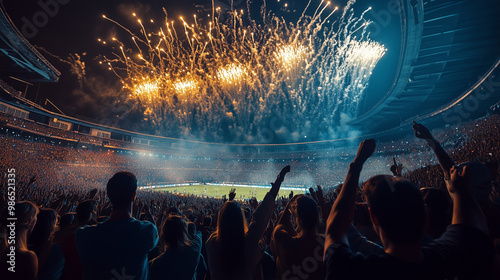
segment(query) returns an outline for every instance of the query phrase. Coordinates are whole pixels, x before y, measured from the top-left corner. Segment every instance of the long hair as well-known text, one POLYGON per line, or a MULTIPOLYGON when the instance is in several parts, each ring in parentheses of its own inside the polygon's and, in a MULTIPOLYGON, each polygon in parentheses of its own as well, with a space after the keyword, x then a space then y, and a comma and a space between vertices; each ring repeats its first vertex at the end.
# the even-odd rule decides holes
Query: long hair
POLYGON ((168 248, 181 248, 184 246, 190 246, 191 242, 188 236, 188 227, 186 221, 181 217, 177 215, 170 215, 163 224, 162 229, 162 239, 165 245, 165 249, 168 248))
POLYGON ((244 246, 245 236, 248 229, 247 222, 239 205, 233 201, 227 201, 222 207, 219 213, 216 234, 216 239, 219 250, 219 262, 218 264, 221 269, 224 279, 231 279, 235 271, 239 271, 242 267, 244 260, 244 246))
MULTIPOLYGON (((20 236, 21 230, 30 230, 30 227, 34 221, 38 213, 38 209, 36 205, 31 202, 27 201, 20 201, 15 203, 15 208, 14 216, 16 219, 16 236, 20 236)), ((7 247, 7 226, 8 222, 7 218, 11 217, 10 212, 6 206, 1 210, 0 217, 0 231, 2 231, 3 236, 0 248, 1 247, 7 247)), ((27 248, 27 240, 19 239, 19 248, 27 248)))
POLYGON ((315 231, 316 227, 319 223, 319 217, 318 206, 315 200, 305 195, 296 195, 296 199, 292 205, 292 211, 294 215, 298 218, 298 222, 301 229, 309 231, 315 231))
POLYGON ((48 208, 41 208, 37 216, 37 221, 34 227, 32 232, 29 236, 28 241, 29 249, 32 250, 39 256, 39 255, 44 244, 51 240, 56 229, 57 218, 57 214, 55 210, 48 208))

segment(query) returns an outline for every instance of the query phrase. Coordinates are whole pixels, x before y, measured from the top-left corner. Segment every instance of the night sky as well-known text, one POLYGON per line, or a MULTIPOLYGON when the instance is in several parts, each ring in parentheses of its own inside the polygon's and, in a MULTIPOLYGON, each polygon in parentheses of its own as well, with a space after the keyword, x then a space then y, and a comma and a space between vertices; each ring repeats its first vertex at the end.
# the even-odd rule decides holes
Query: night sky
MULTIPOLYGON (((203 0, 190 1, 124 0, 1 0, 11 19, 17 27, 33 45, 39 48, 41 53, 61 72, 60 80, 56 83, 47 83, 35 84, 28 89, 27 98, 43 105, 47 97, 62 110, 65 114, 98 123, 104 118, 116 120, 117 116, 108 109, 113 102, 121 102, 122 98, 116 93, 120 87, 119 80, 104 67, 98 63, 100 55, 109 55, 110 48, 102 45, 97 39, 101 38, 105 40, 122 32, 117 26, 102 18, 103 13, 116 20, 133 31, 138 32, 138 26, 134 21, 131 13, 136 12, 139 17, 145 20, 153 19, 158 23, 164 20, 163 6, 167 11, 169 18, 177 18, 182 15, 187 17, 195 13, 199 14, 211 5, 211 1, 203 0), (76 67, 74 62, 79 60, 84 63, 84 67, 76 67)), ((394 78, 399 53, 399 16, 395 15, 386 23, 376 16, 377 11, 387 9, 385 1, 377 1, 359 0, 354 7, 356 12, 361 12, 372 5, 374 12, 366 17, 376 23, 372 39, 385 45, 388 50, 376 68, 372 77, 363 109, 371 107, 385 94, 394 78)), ((306 5, 306 1, 294 1, 274 0, 267 3, 268 9, 288 20, 296 20, 306 5), (285 9, 284 3, 288 4, 285 9)), ((150 132, 147 128, 133 122, 133 115, 126 124, 118 122, 114 124, 131 130, 150 132)), ((246 3, 242 0, 235 0, 234 8, 246 10, 246 3)), ((215 6, 229 7, 230 0, 215 1, 215 6)), ((24 86, 14 81, 6 81, 18 89, 24 90, 24 86)), ((333 1, 333 6, 343 7, 347 1, 333 1)), ((260 7, 259 1, 254 1, 252 7, 260 7)), ((312 1, 311 7, 316 7, 320 1, 312 1)), ((136 115, 137 120, 142 116, 136 115)), ((258 9, 252 11, 257 14, 258 9)), ((315 10, 309 9, 311 13, 315 10)))

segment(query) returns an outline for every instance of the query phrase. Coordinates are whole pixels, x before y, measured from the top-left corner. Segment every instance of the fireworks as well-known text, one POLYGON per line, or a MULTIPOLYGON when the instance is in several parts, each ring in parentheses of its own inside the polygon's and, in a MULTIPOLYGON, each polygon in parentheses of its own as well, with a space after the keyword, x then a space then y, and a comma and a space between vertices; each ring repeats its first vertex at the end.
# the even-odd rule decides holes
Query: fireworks
POLYGON ((195 80, 183 79, 185 80, 180 80, 173 84, 173 86, 176 92, 179 93, 186 93, 193 92, 196 88, 197 83, 196 82, 195 80))
POLYGON ((156 82, 150 81, 144 81, 144 78, 143 81, 134 83, 132 91, 135 95, 139 96, 144 99, 146 99, 150 101, 158 96, 158 92, 160 88, 160 87, 156 82))
POLYGON ((304 59, 306 55, 306 51, 305 47, 300 46, 296 47, 290 45, 286 45, 279 48, 274 54, 275 58, 278 62, 281 69, 288 71, 299 68, 297 65, 301 63, 304 59))
POLYGON ((356 17, 352 8, 354 1, 350 1, 334 25, 328 21, 338 9, 332 9, 329 2, 318 6, 312 16, 308 16, 305 10, 297 22, 292 24, 263 10, 260 22, 244 19, 244 11, 223 12, 216 7, 206 19, 195 15, 189 20, 181 16, 178 21, 167 17, 162 25, 148 31, 142 20, 137 18, 140 36, 104 15, 105 20, 113 21, 131 35, 131 39, 121 40, 117 36, 106 42, 108 46, 114 44, 114 58, 105 58, 106 65, 121 79, 125 89, 131 92, 130 97, 140 103, 159 134, 171 136, 187 131, 189 135, 212 141, 249 141, 258 142, 281 141, 296 141, 296 139, 271 139, 265 136, 271 117, 281 119, 279 130, 291 132, 295 135, 308 135, 309 139, 328 138, 330 133, 338 124, 341 113, 354 118, 358 113, 360 101, 366 88, 373 69, 386 50, 383 46, 368 39, 367 22, 363 17, 364 13, 356 17))
POLYGON ((219 80, 220 83, 223 84, 225 83, 230 85, 237 84, 242 81, 246 79, 247 74, 247 70, 241 65, 233 63, 225 67, 223 67, 216 71, 216 75, 219 80))

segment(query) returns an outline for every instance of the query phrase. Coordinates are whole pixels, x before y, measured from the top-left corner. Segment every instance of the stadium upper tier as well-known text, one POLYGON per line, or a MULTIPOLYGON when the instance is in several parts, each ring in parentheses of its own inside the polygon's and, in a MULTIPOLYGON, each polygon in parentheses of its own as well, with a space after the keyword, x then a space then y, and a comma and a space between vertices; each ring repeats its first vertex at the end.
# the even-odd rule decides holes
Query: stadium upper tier
MULTIPOLYGON (((202 155, 213 156, 228 154, 238 157, 253 158, 279 154, 278 158, 295 157, 294 153, 308 154, 348 145, 362 138, 372 137, 381 139, 392 133, 397 135, 401 130, 410 131, 411 120, 423 121, 436 127, 448 124, 456 124, 471 118, 482 116, 492 104, 498 103, 497 92, 500 67, 500 38, 495 33, 500 27, 496 14, 500 9, 500 2, 491 0, 479 1, 450 1, 446 0, 432 1, 398 0, 401 8, 401 51, 397 74, 392 87, 379 103, 350 123, 364 128, 364 133, 355 138, 299 143, 277 144, 235 144, 213 143, 149 135, 89 122, 49 111, 21 97, 19 93, 4 83, 1 78, 14 76, 29 81, 57 81, 59 72, 34 49, 19 32, 2 9, 0 17, 1 30, 0 35, 0 64, 5 66, 0 69, 0 111, 20 119, 24 128, 40 133, 83 144, 141 150, 157 150, 186 155, 202 155)), ((14 125, 7 120, 4 125, 14 125)))
MULTIPOLYGON (((478 88, 484 87, 484 82, 493 77, 492 72, 497 68, 500 55, 500 37, 497 33, 500 28, 498 17, 500 10, 500 1, 493 0, 477 1, 466 0, 462 1, 451 0, 429 1, 400 0, 401 30, 402 34, 401 51, 397 73, 391 88, 379 102, 357 118, 351 124, 366 127, 371 131, 379 131, 410 123, 412 119, 421 119, 446 111, 468 96, 478 88)), ((491 100, 483 107, 487 108, 499 100, 491 100)), ((476 113, 482 110, 475 109, 476 113)))
MULTIPOLYGON (((293 158, 315 156, 320 150, 331 149, 337 147, 345 146, 348 141, 341 140, 302 144, 278 145, 237 145, 202 142, 148 135, 88 122, 66 116, 53 113, 31 103, 23 103, 21 98, 0 93, 0 126, 13 130, 65 142, 76 148, 91 148, 92 146, 127 150, 138 152, 155 152, 181 156, 194 156, 225 157, 232 156, 236 158, 268 158, 271 153, 277 158, 293 158)), ((325 156, 329 153, 323 153, 325 156)))
POLYGON ((32 46, 15 26, 4 10, 3 6, 0 2, 0 79, 14 78, 29 82, 57 82, 61 73, 56 69, 32 46))

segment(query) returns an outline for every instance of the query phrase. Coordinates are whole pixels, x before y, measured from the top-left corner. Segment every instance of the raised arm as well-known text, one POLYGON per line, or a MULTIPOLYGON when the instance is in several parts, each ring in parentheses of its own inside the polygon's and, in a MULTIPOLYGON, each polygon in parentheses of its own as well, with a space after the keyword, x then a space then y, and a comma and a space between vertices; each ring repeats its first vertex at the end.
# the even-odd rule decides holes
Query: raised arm
POLYGON ((290 165, 287 165, 281 170, 276 179, 274 183, 271 183, 272 186, 271 189, 268 194, 270 194, 273 196, 275 196, 273 202, 278 194, 281 184, 283 181, 287 173, 290 172, 290 165))
POLYGON ((229 197, 229 201, 233 201, 236 196, 236 188, 231 188, 231 189, 228 196, 229 197))
POLYGON ((283 226, 283 229, 287 231, 289 234, 294 235, 295 231, 292 225, 290 220, 291 216, 291 207, 292 203, 296 200, 296 197, 292 197, 288 202, 285 208, 282 212, 276 224, 276 226, 283 226))
POLYGON ((325 253, 331 244, 338 242, 346 242, 346 237, 347 231, 353 219, 355 208, 355 203, 356 193, 358 188, 359 178, 363 165, 368 158, 372 155, 375 148, 375 141, 372 139, 366 139, 359 146, 357 154, 353 162, 350 164, 348 172, 340 193, 331 210, 328 217, 325 238, 325 253))
POLYGON ((453 213, 452 224, 461 224, 474 227, 488 234, 488 228, 486 222, 485 216, 477 202, 475 200, 471 192, 472 184, 472 171, 466 166, 461 170, 453 165, 450 171, 450 179, 446 181, 447 188, 453 200, 453 213))
POLYGON ((402 176, 402 172, 403 168, 404 168, 402 164, 398 164, 396 161, 395 157, 393 157, 393 165, 391 165, 390 170, 393 174, 393 175, 397 177, 401 177, 402 176))
POLYGON ((282 212, 274 228, 270 244, 271 251, 274 256, 276 256, 279 249, 280 248, 276 246, 284 246, 280 245, 286 237, 291 236, 295 236, 296 232, 290 220, 291 218, 291 207, 292 203, 296 200, 296 197, 292 197, 288 202, 285 208, 282 212))
POLYGON ((253 215, 253 220, 249 227, 248 234, 255 234, 256 238, 260 239, 264 233, 273 211, 276 198, 278 194, 281 184, 283 181, 285 176, 290 170, 290 166, 286 165, 281 171, 276 179, 274 183, 271 183, 272 186, 270 191, 266 195, 262 202, 256 209, 253 215))
POLYGON ((414 125, 412 127, 415 132, 415 136, 420 139, 425 139, 428 144, 434 152, 436 156, 445 175, 445 178, 450 178, 450 170, 454 164, 450 157, 442 147, 439 142, 435 139, 427 128, 421 124, 417 123, 413 121, 414 125))
POLYGON ((320 208, 321 212, 321 218, 324 224, 325 222, 326 224, 326 220, 328 217, 330 212, 330 208, 327 207, 324 199, 324 195, 322 189, 320 185, 317 185, 317 191, 315 191, 312 187, 308 190, 310 191, 311 195, 315 200, 320 208))

